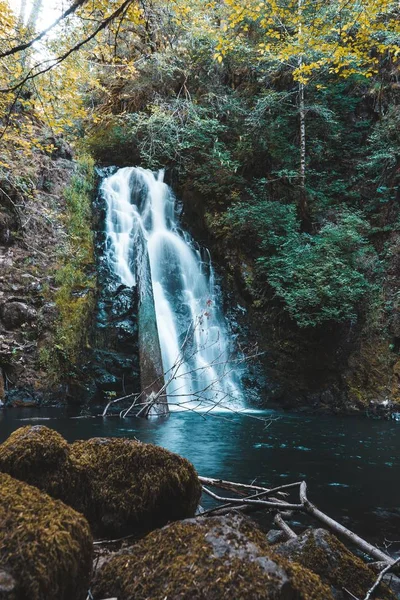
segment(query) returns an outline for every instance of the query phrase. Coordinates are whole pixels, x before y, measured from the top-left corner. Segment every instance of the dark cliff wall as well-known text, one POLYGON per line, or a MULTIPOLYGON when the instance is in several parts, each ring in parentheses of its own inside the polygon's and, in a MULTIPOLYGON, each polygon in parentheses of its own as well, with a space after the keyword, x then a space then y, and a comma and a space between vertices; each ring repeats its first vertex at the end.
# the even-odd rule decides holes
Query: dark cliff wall
MULTIPOLYGON (((52 149, 48 152, 41 150, 33 151, 27 159, 22 152, 15 152, 9 165, 1 170, 0 199, 0 400, 8 405, 35 405, 48 402, 63 401, 72 396, 75 383, 80 377, 79 368, 80 358, 87 343, 95 292, 95 282, 89 194, 92 166, 89 161, 84 164, 73 161, 71 148, 60 138, 52 138, 52 149)), ((46 136, 46 129, 38 124, 38 135, 46 136)))

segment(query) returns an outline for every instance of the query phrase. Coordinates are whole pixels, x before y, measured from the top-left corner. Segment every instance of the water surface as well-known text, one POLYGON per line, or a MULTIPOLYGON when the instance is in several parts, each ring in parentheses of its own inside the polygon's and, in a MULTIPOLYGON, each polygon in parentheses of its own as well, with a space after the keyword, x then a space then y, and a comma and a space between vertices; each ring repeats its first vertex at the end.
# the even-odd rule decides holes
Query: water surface
MULTIPOLYGON (((137 438, 142 441, 155 443, 188 458, 202 475, 250 483, 254 481, 271 486, 306 478, 309 498, 323 510, 360 534, 381 545, 386 540, 400 540, 400 424, 395 422, 377 421, 365 419, 289 414, 271 410, 262 414, 271 421, 267 427, 264 422, 244 415, 222 414, 205 418, 193 413, 174 413, 166 420, 145 420, 133 418, 83 418, 68 408, 51 408, 47 409, 11 409, 0 411, 0 441, 5 440, 14 429, 27 424, 43 424, 57 430, 69 441, 101 436, 137 438)), ((400 543, 391 548, 400 551, 400 543)))

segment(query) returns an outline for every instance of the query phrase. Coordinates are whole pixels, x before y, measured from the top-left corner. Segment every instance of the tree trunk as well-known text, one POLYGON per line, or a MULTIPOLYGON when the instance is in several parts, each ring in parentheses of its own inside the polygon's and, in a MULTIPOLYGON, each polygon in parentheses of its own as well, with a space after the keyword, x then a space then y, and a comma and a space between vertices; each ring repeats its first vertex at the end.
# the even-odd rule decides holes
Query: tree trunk
POLYGON ((306 184, 306 125, 305 120, 306 116, 305 103, 305 87, 304 83, 299 83, 299 111, 300 133, 300 163, 299 180, 300 184, 299 211, 303 226, 308 229, 308 225, 310 221, 307 199, 306 184))
POLYGON ((18 20, 18 30, 21 31, 24 25, 26 16, 26 0, 21 0, 21 4, 20 9, 18 20))
MULTIPOLYGON (((309 231, 311 228, 311 223, 308 208, 306 186, 306 129, 305 88, 305 84, 301 80, 299 83, 299 100, 300 152, 299 186, 299 213, 301 220, 303 229, 309 231)), ((303 0, 298 0, 298 15, 299 19, 298 36, 299 43, 301 46, 302 34, 302 18, 303 0)), ((301 47, 298 62, 298 66, 300 70, 303 63, 303 55, 301 47)))

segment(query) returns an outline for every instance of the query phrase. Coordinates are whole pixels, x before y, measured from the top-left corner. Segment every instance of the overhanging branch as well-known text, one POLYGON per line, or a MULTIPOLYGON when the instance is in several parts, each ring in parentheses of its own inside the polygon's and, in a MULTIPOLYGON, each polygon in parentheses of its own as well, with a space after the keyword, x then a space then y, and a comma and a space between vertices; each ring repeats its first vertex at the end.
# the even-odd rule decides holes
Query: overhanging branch
POLYGON ((51 64, 44 68, 38 71, 34 71, 42 65, 49 62, 49 60, 44 61, 34 66, 22 80, 13 86, 0 89, 0 93, 9 93, 14 92, 21 88, 29 81, 51 70, 61 63, 73 53, 78 50, 94 38, 95 38, 98 33, 103 30, 115 19, 128 8, 128 6, 135 0, 125 0, 121 6, 102 22, 100 24, 91 34, 71 48, 63 54, 56 58, 51 60, 51 64))
POLYGON ((76 0, 67 10, 63 12, 61 16, 55 20, 52 24, 41 32, 34 38, 27 42, 23 43, 8 50, 0 53, 0 59, 23 51, 27 49, 47 35, 48 31, 49 32, 63 20, 67 17, 75 12, 78 8, 84 4, 88 0, 76 0))

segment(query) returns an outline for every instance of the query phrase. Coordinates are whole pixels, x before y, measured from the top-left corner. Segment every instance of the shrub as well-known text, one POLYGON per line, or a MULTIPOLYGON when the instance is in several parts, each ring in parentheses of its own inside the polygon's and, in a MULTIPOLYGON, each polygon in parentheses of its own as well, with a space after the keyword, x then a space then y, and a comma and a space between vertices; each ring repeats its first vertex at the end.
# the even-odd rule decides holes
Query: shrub
POLYGON ((295 206, 264 200, 247 203, 239 203, 230 208, 224 221, 232 227, 232 235, 246 243, 251 252, 259 254, 256 260, 256 272, 258 283, 255 288, 262 299, 264 292, 263 286, 267 283, 284 305, 285 309, 300 327, 314 327, 330 321, 339 322, 357 320, 360 304, 367 294, 375 289, 370 280, 372 266, 379 272, 379 267, 374 250, 368 243, 367 237, 369 225, 359 214, 342 208, 338 216, 331 216, 333 220, 324 223, 317 234, 312 235, 301 232, 296 216, 295 206))
POLYGON ((82 351, 85 348, 91 316, 95 305, 94 293, 96 285, 95 275, 93 274, 94 254, 93 232, 91 226, 91 195, 94 188, 93 161, 87 157, 82 157, 78 163, 76 172, 64 193, 66 204, 66 213, 65 218, 68 237, 66 244, 62 250, 61 264, 55 275, 55 281, 58 286, 55 295, 55 302, 59 317, 55 325, 51 351, 46 347, 41 348, 40 359, 52 380, 59 381, 68 376, 73 376, 82 351))
POLYGON ((326 223, 315 236, 294 232, 272 257, 259 257, 257 264, 260 275, 264 277, 280 299, 284 302, 285 308, 300 327, 317 326, 329 321, 338 322, 357 320, 359 306, 364 297, 373 290, 373 286, 368 280, 366 276, 370 261, 375 259, 373 250, 368 244, 365 235, 368 229, 368 224, 355 214, 344 212, 336 223, 326 223))

